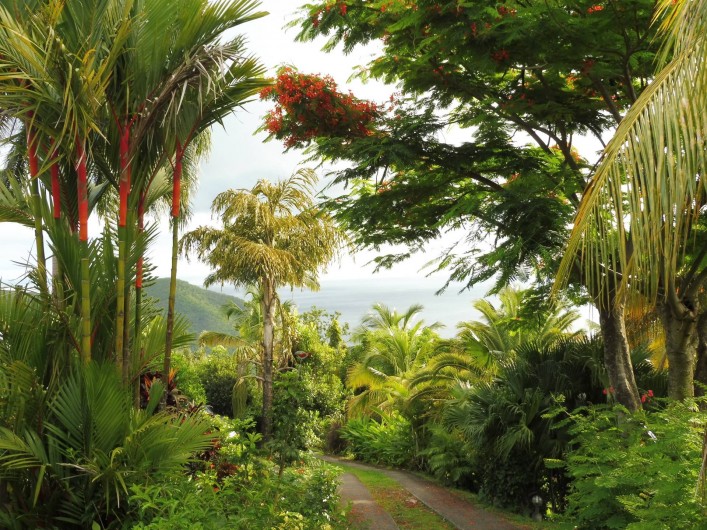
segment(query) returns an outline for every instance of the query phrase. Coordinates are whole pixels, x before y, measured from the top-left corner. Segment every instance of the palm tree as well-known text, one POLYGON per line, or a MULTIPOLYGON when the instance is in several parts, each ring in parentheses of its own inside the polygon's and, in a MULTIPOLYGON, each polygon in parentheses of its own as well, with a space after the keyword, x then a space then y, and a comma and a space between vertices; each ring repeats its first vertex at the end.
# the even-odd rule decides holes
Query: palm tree
MULTIPOLYGON (((226 317, 233 320, 235 334, 212 331, 203 331, 199 336, 199 345, 209 347, 222 346, 232 350, 236 360, 237 372, 237 380, 233 390, 233 415, 237 416, 245 410, 247 395, 246 379, 253 376, 262 384, 263 333, 262 292, 255 286, 248 286, 246 290, 246 300, 242 307, 233 302, 223 307, 226 317)), ((285 367, 292 357, 292 345, 287 332, 287 323, 292 317, 293 305, 289 300, 283 303, 278 298, 277 303, 278 324, 275 330, 273 361, 280 368, 285 367)))
POLYGON ((179 243, 183 253, 196 252, 198 259, 210 265, 213 271, 204 282, 206 286, 228 282, 237 285, 257 285, 262 292, 263 336, 263 391, 262 428, 265 441, 270 437, 272 427, 274 326, 274 319, 278 298, 277 289, 284 286, 317 288, 316 274, 332 260, 343 241, 342 235, 331 218, 314 205, 313 192, 316 176, 311 170, 300 170, 287 179, 274 184, 261 180, 250 190, 229 190, 218 195, 213 202, 212 211, 221 218, 223 229, 203 226, 186 234, 179 243))
MULTIPOLYGON (((114 65, 125 42, 132 20, 123 13, 121 0, 97 0, 80 4, 52 1, 44 3, 29 2, 23 5, 9 1, 0 7, 0 51, 7 68, 13 75, 4 78, 1 107, 11 116, 24 122, 26 126, 31 177, 36 180, 39 174, 38 150, 43 140, 51 144, 51 152, 43 165, 47 167, 58 150, 75 168, 77 196, 79 244, 82 252, 81 313, 82 326, 81 355, 86 363, 91 357, 91 332, 90 279, 88 249, 88 173, 92 133, 98 130, 108 82, 114 65)), ((43 259, 43 244, 41 240, 40 211, 35 207, 35 230, 39 259, 43 259)), ((39 261, 40 277, 46 277, 46 265, 39 261)), ((38 204, 38 189, 33 189, 34 205, 38 204)))
POLYGON ((436 351, 438 337, 434 331, 442 325, 438 323, 426 326, 422 320, 412 323, 424 307, 415 304, 402 313, 390 309, 383 304, 377 303, 363 319, 361 327, 354 335, 354 339, 361 343, 363 358, 349 368, 346 383, 348 387, 357 391, 347 404, 350 416, 367 415, 393 408, 401 411, 409 397, 409 381, 424 365, 436 351))
MULTIPOLYGON (((129 380, 131 363, 130 334, 130 296, 133 278, 138 292, 142 279, 142 260, 131 260, 143 237, 145 206, 156 178, 172 161, 176 175, 173 193, 173 213, 180 211, 181 171, 193 140, 263 87, 262 68, 245 51, 242 37, 222 39, 224 32, 259 16, 256 0, 209 1, 203 0, 147 0, 136 3, 117 0, 94 0, 88 3, 42 2, 17 2, 6 0, 0 3, 0 52, 12 76, 3 77, 2 104, 4 114, 25 124, 33 199, 30 203, 37 242, 39 286, 45 285, 41 215, 38 186, 40 179, 49 190, 46 173, 50 173, 54 218, 60 218, 62 202, 69 214, 75 213, 68 226, 77 230, 83 253, 81 291, 82 336, 81 351, 84 359, 90 359, 92 318, 87 220, 93 192, 111 190, 102 183, 114 185, 119 207, 101 206, 101 210, 114 212, 117 219, 117 288, 114 342, 115 359, 122 368, 125 383, 129 380), (101 184, 91 190, 91 180, 101 184)), ((137 343, 140 333, 137 325, 134 335, 137 343)))
POLYGON ((472 306, 481 313, 483 320, 459 323, 457 339, 461 342, 461 349, 477 358, 481 365, 491 369, 505 360, 514 358, 517 350, 522 345, 533 342, 540 347, 548 346, 560 339, 578 334, 568 331, 579 316, 575 311, 569 311, 563 305, 541 308, 529 305, 530 291, 513 289, 507 286, 499 292, 500 306, 496 307, 486 299, 477 300, 472 306))
POLYGON ((465 385, 492 382, 505 367, 517 361, 518 352, 531 346, 542 349, 550 347, 559 342, 579 337, 582 332, 571 332, 570 328, 579 315, 562 305, 536 304, 532 291, 509 288, 500 291, 498 307, 484 299, 477 300, 472 306, 483 315, 481 320, 459 323, 457 336, 446 343, 432 359, 412 378, 411 387, 414 391, 411 400, 443 403, 460 384, 465 385))
POLYGON ((578 256, 583 257, 585 282, 603 291, 612 283, 620 286, 620 294, 630 291, 640 292, 651 303, 658 302, 662 313, 666 338, 666 351, 670 365, 670 396, 679 399, 693 395, 693 376, 696 352, 691 342, 699 312, 697 295, 707 280, 707 246, 702 237, 693 237, 705 203, 707 159, 704 133, 707 128, 707 36, 707 0, 688 1, 661 0, 657 19, 662 21, 661 31, 664 38, 663 67, 625 116, 611 141, 583 199, 558 277, 558 283, 566 280, 578 256))

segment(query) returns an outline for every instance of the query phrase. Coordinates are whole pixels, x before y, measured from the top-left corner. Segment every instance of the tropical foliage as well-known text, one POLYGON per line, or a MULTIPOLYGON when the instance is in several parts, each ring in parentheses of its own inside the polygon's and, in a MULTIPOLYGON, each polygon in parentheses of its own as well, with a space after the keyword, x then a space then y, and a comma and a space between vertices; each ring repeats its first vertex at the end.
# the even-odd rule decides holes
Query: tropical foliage
POLYGON ((330 78, 282 67, 271 81, 234 29, 263 15, 256 0, 88 0, 81 2, 0 0, 0 135, 4 164, 0 172, 0 221, 33 229, 34 257, 17 285, 0 285, 0 525, 4 528, 266 528, 329 530, 340 527, 334 471, 307 453, 327 448, 378 464, 427 471, 446 484, 469 489, 485 501, 529 515, 557 518, 577 528, 696 528, 707 518, 707 429, 703 416, 707 361, 705 174, 706 0, 555 1, 315 0, 300 7, 299 40, 327 37, 326 50, 374 44, 374 58, 357 75, 396 84, 399 91, 385 103, 361 100, 330 78), (461 240, 429 263, 466 288, 492 280, 488 298, 474 302, 475 318, 458 324, 454 338, 441 338, 442 323, 424 324, 419 304, 400 312, 378 301, 351 333, 338 314, 315 308, 303 313, 277 293, 285 286, 316 289, 318 276, 350 238, 356 246, 375 248, 378 266, 392 266, 453 228, 461 240), (300 169, 287 179, 219 193, 211 206, 219 226, 202 226, 183 235, 201 161, 209 149, 210 127, 258 95, 274 104, 261 129, 290 149, 306 148, 310 163, 331 164, 334 197, 318 200, 316 171, 300 169), (227 282, 247 289, 246 300, 220 307, 227 329, 203 329, 197 340, 176 308, 179 251, 210 265, 206 286, 227 282), (164 315, 144 290, 153 281, 148 252, 164 213, 171 223, 171 271, 164 315), (593 305, 600 323, 596 335, 578 327, 579 304, 593 305), (579 139, 591 138, 604 149, 595 161, 579 139), (100 219, 98 231, 89 233, 89 216, 100 219))

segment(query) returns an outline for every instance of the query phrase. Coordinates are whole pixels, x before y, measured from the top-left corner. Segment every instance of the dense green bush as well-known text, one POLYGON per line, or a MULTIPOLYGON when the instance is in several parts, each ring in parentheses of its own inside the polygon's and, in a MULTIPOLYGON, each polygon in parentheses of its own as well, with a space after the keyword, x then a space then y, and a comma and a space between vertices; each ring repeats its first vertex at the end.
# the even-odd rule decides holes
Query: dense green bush
POLYGON ((317 444, 317 438, 314 429, 318 422, 319 416, 318 411, 313 409, 314 395, 309 391, 305 382, 297 371, 290 371, 279 374, 274 383, 273 426, 273 437, 267 445, 276 458, 281 472, 285 466, 300 458, 300 452, 317 444))
POLYGON ((207 401, 206 393, 199 374, 199 361, 190 350, 180 350, 172 353, 172 359, 171 363, 176 373, 176 386, 179 393, 195 404, 205 404, 207 401))
POLYGON ((567 456, 567 472, 572 478, 572 485, 566 517, 578 528, 585 529, 682 530, 707 528, 707 506, 701 504, 696 494, 702 457, 702 445, 707 419, 690 403, 671 403, 667 408, 653 412, 643 412, 631 415, 622 407, 594 406, 575 411, 567 421, 573 438, 573 449, 567 456))
POLYGON ((308 467, 288 468, 279 479, 274 471, 246 480, 236 476, 219 479, 214 472, 200 473, 191 481, 178 476, 148 485, 136 485, 131 488, 130 505, 138 515, 135 521, 124 527, 139 530, 201 529, 206 530, 228 528, 250 530, 255 528, 287 530, 322 530, 338 528, 336 471, 329 467, 312 463, 308 467))
POLYGON ((426 442, 426 447, 421 452, 425 467, 438 480, 446 485, 463 487, 469 489, 475 489, 475 470, 476 463, 473 449, 466 442, 458 431, 449 431, 440 425, 431 425, 430 434, 426 442))
POLYGON ((201 529, 205 530, 227 528, 249 530, 254 528, 290 530, 326 530, 340 527, 337 510, 337 471, 319 460, 299 461, 296 467, 282 469, 263 457, 258 445, 260 435, 254 432, 255 423, 252 419, 237 420, 216 416, 211 421, 212 448, 201 454, 190 477, 183 473, 160 474, 149 484, 136 484, 131 487, 130 508, 135 515, 132 521, 123 527, 144 530, 201 529))
POLYGON ((352 419, 342 428, 341 435, 347 442, 349 450, 355 458, 369 462, 398 467, 411 467, 415 458, 415 445, 411 426, 409 421, 394 411, 391 415, 381 418, 380 422, 368 418, 352 419))
MULTIPOLYGON (((162 392, 153 392, 146 410, 132 409, 132 396, 125 390, 113 364, 90 363, 74 367, 54 393, 47 395, 46 409, 40 424, 16 433, 4 426, 0 427, 0 468, 3 502, 0 506, 0 527, 8 529, 60 528, 114 528, 129 516, 127 501, 128 488, 149 483, 157 472, 180 474, 194 454, 209 448, 208 422, 204 415, 177 416, 167 412, 154 412, 162 392)), ((10 369, 6 380, 13 385, 3 388, 1 401, 9 395, 5 391, 15 387, 31 375, 16 365, 10 369)), ((23 405, 18 399, 14 405, 23 405)))
POLYGON ((223 348, 214 348, 211 353, 205 356, 198 366, 198 376, 204 389, 207 403, 216 415, 233 416, 232 402, 234 386, 238 380, 237 359, 223 348))

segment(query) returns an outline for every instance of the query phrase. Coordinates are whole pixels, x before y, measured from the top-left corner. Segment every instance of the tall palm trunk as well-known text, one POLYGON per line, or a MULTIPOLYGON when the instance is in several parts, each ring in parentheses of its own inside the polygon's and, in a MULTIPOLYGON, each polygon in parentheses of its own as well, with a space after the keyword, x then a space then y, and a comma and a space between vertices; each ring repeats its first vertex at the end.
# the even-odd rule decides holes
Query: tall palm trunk
POLYGON ((126 362, 124 350, 125 336, 125 322, 126 314, 125 305, 127 238, 127 216, 130 181, 129 153, 130 125, 126 123, 122 131, 120 142, 120 165, 119 198, 118 241, 118 256, 116 289, 117 297, 115 341, 115 349, 116 363, 122 367, 123 377, 123 383, 127 384, 126 362))
POLYGON ((184 151, 182 145, 177 140, 176 149, 173 182, 172 211, 172 257, 168 303, 167 324, 165 346, 165 352, 163 370, 163 381, 167 389, 169 375, 171 368, 171 354, 174 323, 174 308, 176 296, 176 287, 178 256, 178 237, 181 194, 182 162, 184 151))
POLYGON ((263 284, 262 310, 263 318, 263 337, 262 341, 263 355, 263 393, 262 416, 262 431, 263 439, 266 443, 271 437, 272 433, 273 381, 274 349, 274 315, 276 303, 276 292, 274 286, 266 280, 263 284))
POLYGON ((50 153, 51 163, 50 171, 51 179, 52 204, 53 208, 53 218, 57 220, 61 219, 61 187, 57 153, 54 147, 54 142, 53 138, 50 145, 51 155, 50 153))
MULTIPOLYGON (((123 383, 126 387, 130 384, 132 368, 132 347, 130 339, 130 333, 131 329, 130 324, 131 320, 130 316, 131 282, 125 281, 123 296, 124 301, 123 308, 124 315, 123 338, 122 365, 122 369, 123 383)), ((134 231, 130 229, 126 228, 125 237, 126 254, 125 261, 134 243, 133 239, 134 231)), ((128 215, 127 227, 134 227, 134 216, 128 215)))
MULTIPOLYGON (((52 206, 53 218, 57 223, 61 217, 61 189, 60 176, 56 150, 52 139, 50 143, 50 152, 51 165, 50 169, 51 181, 52 206)), ((55 254, 52 259, 53 295, 54 300, 58 308, 63 308, 64 299, 63 268, 55 254)))
POLYGON ((601 331, 604 342, 604 360, 609 378, 609 383, 612 388, 616 401, 632 412, 641 409, 639 395, 634 375, 625 326, 624 313, 624 305, 613 297, 610 303, 598 303, 601 331))
POLYGON ((698 353, 697 301, 695 297, 691 300, 684 300, 677 302, 681 306, 676 309, 669 301, 658 303, 658 309, 662 322, 665 338, 665 352, 669 363, 668 374, 668 396, 673 399, 680 400, 694 396, 694 376, 698 353))
MULTIPOLYGON (((135 292, 135 304, 133 338, 133 349, 134 355, 139 355, 139 360, 142 361, 143 353, 141 344, 142 332, 142 313, 141 309, 142 299, 143 277, 144 258, 141 254, 137 261, 136 269, 135 292)), ((137 216, 137 239, 144 233, 144 194, 139 201, 137 216)), ((133 395, 135 407, 139 407, 140 399, 140 382, 138 373, 138 379, 134 384, 134 390, 133 395)))
POLYGON ((34 230, 37 258, 37 268, 39 288, 44 293, 48 293, 46 261, 43 234, 43 220, 39 188, 38 171, 37 139, 32 132, 29 123, 27 126, 27 147, 29 171, 31 179, 31 192, 32 206, 34 221, 34 230))
POLYGON ((82 139, 77 139, 76 151, 77 159, 76 163, 78 186, 78 206, 79 240, 81 255, 81 357, 84 363, 88 363, 91 359, 91 314, 90 291, 90 279, 88 239, 88 192, 87 169, 87 157, 84 144, 82 139))

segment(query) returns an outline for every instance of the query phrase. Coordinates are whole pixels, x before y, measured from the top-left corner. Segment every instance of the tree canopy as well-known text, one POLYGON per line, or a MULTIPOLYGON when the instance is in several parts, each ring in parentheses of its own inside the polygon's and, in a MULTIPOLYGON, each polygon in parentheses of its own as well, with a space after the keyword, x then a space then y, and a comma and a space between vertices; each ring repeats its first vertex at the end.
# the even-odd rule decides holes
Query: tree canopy
POLYGON ((498 274, 498 287, 530 272, 549 278, 566 240, 567 228, 593 167, 577 150, 577 138, 588 135, 601 145, 605 132, 614 128, 627 108, 650 81, 656 49, 651 21, 655 2, 645 0, 624 2, 446 2, 424 1, 328 2, 308 3, 302 10, 299 39, 308 40, 327 35, 329 50, 340 44, 346 52, 358 45, 376 42, 382 47, 378 56, 361 70, 360 75, 399 84, 401 91, 380 114, 370 135, 354 136, 333 133, 312 138, 311 151, 313 158, 349 162, 349 167, 336 173, 337 180, 352 185, 352 193, 334 198, 330 203, 337 215, 355 234, 356 244, 376 247, 386 242, 407 244, 410 250, 399 255, 380 256, 377 261, 384 266, 404 258, 449 228, 464 228, 467 242, 441 257, 439 267, 451 269, 451 278, 470 285, 498 274), (458 142, 446 139, 450 124, 463 131, 465 139, 458 142))

